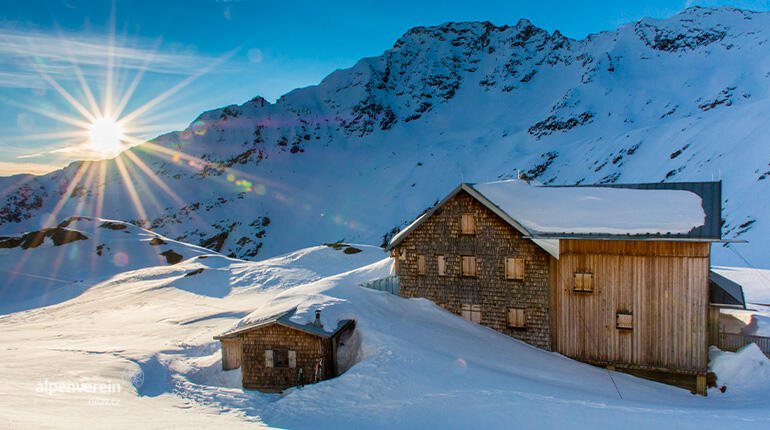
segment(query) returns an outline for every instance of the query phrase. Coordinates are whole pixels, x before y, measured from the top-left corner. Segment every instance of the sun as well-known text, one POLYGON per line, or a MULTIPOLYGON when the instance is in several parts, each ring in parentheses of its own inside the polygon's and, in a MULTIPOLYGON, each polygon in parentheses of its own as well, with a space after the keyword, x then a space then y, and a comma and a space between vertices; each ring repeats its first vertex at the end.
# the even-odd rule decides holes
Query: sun
POLYGON ((91 148, 104 154, 118 154, 123 148, 122 140, 124 140, 124 129, 120 123, 107 116, 96 119, 91 123, 89 132, 91 148))

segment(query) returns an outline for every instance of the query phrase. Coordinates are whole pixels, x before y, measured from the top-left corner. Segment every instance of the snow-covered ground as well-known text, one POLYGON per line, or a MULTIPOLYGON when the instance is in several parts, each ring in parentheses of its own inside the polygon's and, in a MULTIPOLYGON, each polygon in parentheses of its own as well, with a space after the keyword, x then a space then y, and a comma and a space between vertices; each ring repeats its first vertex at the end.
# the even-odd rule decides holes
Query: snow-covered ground
POLYGON ((3 428, 175 428, 186 426, 232 428, 265 426, 287 428, 509 428, 516 425, 531 428, 598 428, 622 425, 627 428, 767 428, 770 423, 770 375, 756 371, 748 378, 737 373, 737 362, 754 362, 756 368, 767 369, 770 361, 749 353, 719 355, 727 387, 725 394, 713 389, 705 399, 680 389, 593 367, 535 348, 451 314, 423 299, 406 299, 361 287, 357 284, 391 274, 392 265, 380 248, 354 245, 363 251, 352 255, 326 246, 309 248, 260 262, 247 262, 210 254, 196 255, 178 264, 147 267, 120 273, 86 288, 78 296, 48 306, 0 316, 0 420, 3 428), (343 318, 355 318, 361 337, 361 361, 341 377, 278 395, 240 390, 239 371, 221 371, 219 344, 211 338, 244 320, 265 316, 297 306, 296 320, 310 320, 315 308, 322 308, 323 323, 328 326, 343 318))

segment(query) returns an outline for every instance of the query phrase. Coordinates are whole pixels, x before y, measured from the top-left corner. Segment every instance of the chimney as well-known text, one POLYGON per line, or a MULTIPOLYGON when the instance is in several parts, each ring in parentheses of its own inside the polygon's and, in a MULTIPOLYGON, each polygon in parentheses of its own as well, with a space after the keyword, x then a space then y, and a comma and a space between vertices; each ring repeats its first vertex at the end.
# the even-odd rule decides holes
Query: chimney
POLYGON ((316 309, 315 312, 315 319, 313 323, 314 326, 321 328, 323 328, 323 325, 320 318, 321 310, 322 309, 316 309))

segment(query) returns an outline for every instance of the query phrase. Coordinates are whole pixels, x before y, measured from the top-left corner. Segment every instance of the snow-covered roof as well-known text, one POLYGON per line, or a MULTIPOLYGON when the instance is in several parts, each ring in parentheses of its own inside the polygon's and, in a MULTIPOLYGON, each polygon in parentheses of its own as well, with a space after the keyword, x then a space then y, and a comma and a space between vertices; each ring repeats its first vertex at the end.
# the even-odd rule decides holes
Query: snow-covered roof
POLYGON ((692 192, 680 190, 650 190, 596 187, 559 187, 533 186, 524 181, 516 180, 502 181, 470 185, 477 191, 524 227, 533 238, 539 236, 596 234, 615 235, 660 235, 685 234, 704 224, 705 218, 701 198, 692 192))
POLYGON ((315 325, 311 322, 305 324, 301 324, 294 321, 290 318, 295 314, 297 307, 291 309, 258 321, 239 326, 213 338, 218 340, 225 338, 235 337, 245 332, 274 324, 278 324, 314 335, 327 338, 332 337, 355 322, 353 320, 347 319, 339 321, 337 327, 332 331, 327 331, 321 326, 315 325))
MULTIPOLYGON (((695 230, 702 230, 708 219, 710 224, 719 218, 720 208, 713 210, 716 214, 706 214, 701 195, 688 189, 690 185, 676 189, 676 184, 645 184, 578 186, 553 186, 533 185, 517 179, 477 184, 462 184, 453 191, 429 211, 423 214, 403 230, 393 237, 388 247, 393 248, 438 208, 460 191, 467 192, 543 249, 558 258, 558 238, 601 238, 625 240, 651 239, 719 240, 717 228, 716 236, 705 234, 691 235, 695 230)), ((713 183, 715 188, 719 187, 718 183, 713 183)))

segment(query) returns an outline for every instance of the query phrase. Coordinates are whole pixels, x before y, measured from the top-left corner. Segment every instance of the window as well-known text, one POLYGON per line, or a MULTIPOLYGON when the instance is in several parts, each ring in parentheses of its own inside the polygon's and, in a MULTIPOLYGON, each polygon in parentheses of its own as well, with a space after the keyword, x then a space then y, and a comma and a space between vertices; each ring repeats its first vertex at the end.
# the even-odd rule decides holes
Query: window
POLYGON ((462 214, 461 217, 461 234, 476 234, 474 214, 462 214))
POLYGON ((593 292, 593 274, 586 272, 574 272, 574 283, 573 290, 576 292, 593 292))
POLYGON ((424 275, 425 273, 425 259, 424 255, 417 255, 417 274, 420 275, 424 275))
POLYGON ((446 261, 445 256, 441 255, 440 254, 437 258, 438 275, 441 276, 445 276, 446 274, 446 261))
POLYGON ((481 306, 479 305, 466 304, 462 304, 461 309, 461 316, 473 322, 477 323, 481 323, 481 306))
POLYGON ((277 349, 275 350, 265 350, 266 367, 273 368, 296 368, 296 351, 283 349, 277 349))
POLYGON ((505 267, 506 279, 520 280, 524 279, 524 259, 520 258, 513 258, 509 257, 505 259, 505 267))
POLYGON ((525 309, 519 308, 508 308, 508 312, 507 321, 509 327, 516 328, 526 328, 526 318, 525 309))
POLYGON ((463 276, 470 277, 476 277, 476 263, 475 256, 462 256, 462 272, 463 276))
POLYGON ((619 311, 616 316, 617 320, 616 321, 616 329, 626 329, 630 330, 633 329, 633 314, 628 311, 619 311))

